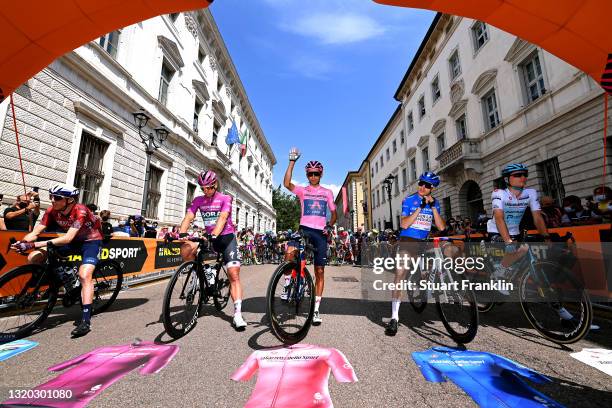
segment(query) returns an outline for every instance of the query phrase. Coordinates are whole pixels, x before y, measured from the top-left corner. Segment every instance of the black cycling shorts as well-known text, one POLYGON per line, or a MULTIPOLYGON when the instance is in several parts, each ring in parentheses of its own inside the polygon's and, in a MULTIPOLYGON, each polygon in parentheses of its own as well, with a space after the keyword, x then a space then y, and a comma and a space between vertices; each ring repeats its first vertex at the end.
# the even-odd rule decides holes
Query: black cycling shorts
POLYGON ((241 267, 241 255, 238 249, 236 238, 234 234, 230 233, 231 234, 222 235, 213 240, 212 245, 214 250, 218 253, 222 254, 223 261, 226 267, 241 267))

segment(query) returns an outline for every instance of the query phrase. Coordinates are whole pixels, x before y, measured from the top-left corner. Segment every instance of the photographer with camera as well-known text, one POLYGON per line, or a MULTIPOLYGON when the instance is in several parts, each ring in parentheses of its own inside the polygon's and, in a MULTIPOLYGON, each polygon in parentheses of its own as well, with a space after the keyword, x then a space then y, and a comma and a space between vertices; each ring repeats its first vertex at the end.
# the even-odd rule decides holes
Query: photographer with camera
POLYGON ((5 209, 3 214, 7 230, 11 230, 30 231, 38 219, 40 212, 40 200, 37 192, 38 188, 34 186, 33 190, 25 194, 18 195, 13 206, 5 209))

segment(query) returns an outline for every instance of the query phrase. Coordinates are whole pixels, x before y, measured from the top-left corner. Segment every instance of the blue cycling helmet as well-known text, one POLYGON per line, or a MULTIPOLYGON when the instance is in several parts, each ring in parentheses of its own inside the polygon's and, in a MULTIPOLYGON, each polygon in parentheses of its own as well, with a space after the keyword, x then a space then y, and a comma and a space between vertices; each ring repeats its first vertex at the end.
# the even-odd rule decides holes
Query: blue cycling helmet
POLYGON ((513 164, 509 164, 505 167, 503 169, 501 173, 504 177, 508 176, 513 173, 518 172, 523 172, 528 174, 528 170, 527 166, 524 165, 519 163, 511 163, 513 164))
POLYGON ((419 180, 430 184, 435 187, 436 187, 440 184, 440 180, 439 176, 432 172, 424 172, 419 178, 419 180))

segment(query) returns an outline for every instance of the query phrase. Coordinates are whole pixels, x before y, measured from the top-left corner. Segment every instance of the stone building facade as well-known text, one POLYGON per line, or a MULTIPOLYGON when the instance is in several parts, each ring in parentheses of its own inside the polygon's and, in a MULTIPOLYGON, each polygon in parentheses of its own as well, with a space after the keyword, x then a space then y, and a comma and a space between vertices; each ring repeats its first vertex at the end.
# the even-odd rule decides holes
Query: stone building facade
MULTIPOLYGON (((565 196, 574 195, 584 198, 592 194, 595 187, 612 180, 609 165, 610 149, 604 151, 603 135, 604 115, 604 93, 600 86, 586 74, 540 48, 521 39, 482 22, 456 16, 437 14, 393 97, 400 103, 365 159, 369 163, 371 190, 369 211, 374 227, 380 228, 388 218, 388 204, 382 201, 381 182, 390 174, 398 177, 401 194, 392 197, 392 211, 400 211, 401 200, 416 190, 417 178, 423 171, 435 171, 443 181, 434 194, 440 201, 444 216, 468 216, 475 218, 482 210, 491 216, 491 193, 501 179, 501 169, 509 162, 522 162, 530 168, 528 186, 554 198, 559 205, 565 196), (395 139, 406 139, 398 156, 386 156, 395 139), (604 154, 607 158, 606 179, 602 179, 604 154)), ((394 228, 397 228, 397 212, 393 213, 394 228)))
MULTIPOLYGON (((108 34, 61 57, 18 89, 14 97, 26 186, 44 189, 57 182, 73 183, 82 189, 82 201, 94 203, 101 209, 109 209, 114 217, 139 214, 143 200, 146 160, 145 149, 134 123, 133 113, 142 109, 150 118, 143 131, 147 134, 164 125, 169 131, 169 136, 151 156, 149 194, 144 199, 147 204, 147 217, 165 224, 179 224, 192 197, 201 194, 196 177, 204 169, 213 169, 220 175, 222 191, 234 197, 233 219, 239 228, 249 226, 259 230, 276 229, 275 211, 272 207, 272 170, 276 160, 262 130, 218 29, 209 11, 198 10, 153 18, 108 34), (247 147, 244 153, 238 144, 227 146, 226 137, 234 122, 247 147)), ((22 190, 12 112, 4 102, 0 109, 0 191, 10 198, 22 190)), ((49 204, 47 193, 41 195, 43 207, 49 204)))

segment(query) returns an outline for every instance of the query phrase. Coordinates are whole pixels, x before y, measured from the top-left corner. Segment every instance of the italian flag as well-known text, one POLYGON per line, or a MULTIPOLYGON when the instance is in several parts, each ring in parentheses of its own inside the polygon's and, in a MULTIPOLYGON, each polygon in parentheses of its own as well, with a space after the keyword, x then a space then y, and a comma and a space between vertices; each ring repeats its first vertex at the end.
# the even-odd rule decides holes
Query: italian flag
POLYGON ((245 156, 247 152, 248 138, 248 129, 246 129, 243 134, 242 132, 240 135, 240 141, 241 157, 243 157, 245 156))

